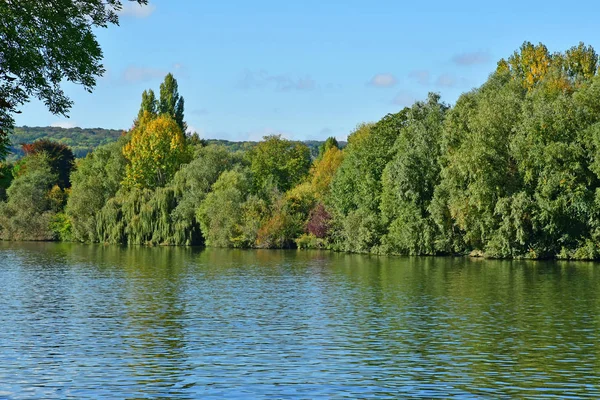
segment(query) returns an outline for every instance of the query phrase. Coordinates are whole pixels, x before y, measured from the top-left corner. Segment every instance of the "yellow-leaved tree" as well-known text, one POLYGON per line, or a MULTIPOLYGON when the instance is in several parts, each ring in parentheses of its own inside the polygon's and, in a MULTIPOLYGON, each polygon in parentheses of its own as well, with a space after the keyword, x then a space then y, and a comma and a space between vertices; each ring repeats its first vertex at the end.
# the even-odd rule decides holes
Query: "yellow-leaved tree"
POLYGON ((532 90, 534 86, 546 76, 551 65, 552 57, 546 46, 541 43, 534 45, 529 42, 524 42, 518 51, 516 51, 507 60, 503 59, 498 62, 497 72, 511 71, 513 78, 520 80, 524 88, 528 90, 532 90))
POLYGON ((310 174, 311 178, 310 178, 312 187, 317 198, 321 200, 329 195, 331 182, 338 168, 343 160, 344 155, 343 151, 336 146, 332 146, 324 152, 321 158, 314 163, 311 169, 310 174))
POLYGON ((598 55, 592 46, 587 46, 582 42, 563 53, 556 53, 550 54, 546 46, 541 43, 535 45, 526 41, 508 60, 503 59, 498 63, 497 72, 503 73, 508 72, 515 79, 521 83, 524 88, 531 92, 539 84, 543 82, 547 91, 572 92, 583 83, 588 82, 598 72, 598 55))
POLYGON ((164 114, 154 117, 145 111, 138 124, 131 132, 131 140, 123 147, 123 153, 129 162, 126 168, 125 186, 150 189, 163 186, 172 178, 182 164, 188 161, 189 155, 186 145, 184 134, 175 120, 169 114, 164 114))

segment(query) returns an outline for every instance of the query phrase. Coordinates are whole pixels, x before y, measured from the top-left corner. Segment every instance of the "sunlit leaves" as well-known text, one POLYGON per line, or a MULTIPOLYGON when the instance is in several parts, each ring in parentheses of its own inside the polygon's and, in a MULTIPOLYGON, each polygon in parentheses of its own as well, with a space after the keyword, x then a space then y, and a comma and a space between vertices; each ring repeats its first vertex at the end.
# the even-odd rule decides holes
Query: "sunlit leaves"
POLYGON ((255 186, 258 190, 262 190, 272 186, 283 192, 291 188, 302 181, 306 176, 309 170, 311 162, 309 148, 302 143, 286 140, 277 135, 267 136, 249 152, 249 159, 251 163, 251 170, 254 176, 255 186))
POLYGON ((130 187, 147 188, 153 188, 165 185, 174 175, 182 163, 186 162, 189 158, 184 135, 177 123, 169 116, 164 114, 154 119, 146 112, 138 125, 131 133, 131 140, 123 147, 123 154, 129 161, 126 171, 125 184, 130 187))

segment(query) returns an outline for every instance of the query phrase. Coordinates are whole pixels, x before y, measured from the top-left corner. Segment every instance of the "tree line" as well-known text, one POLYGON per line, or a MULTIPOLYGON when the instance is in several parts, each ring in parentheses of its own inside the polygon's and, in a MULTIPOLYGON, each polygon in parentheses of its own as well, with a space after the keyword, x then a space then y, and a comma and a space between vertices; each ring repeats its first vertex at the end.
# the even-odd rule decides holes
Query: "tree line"
POLYGON ((1 174, 0 237, 7 240, 58 240, 138 245, 197 245, 250 248, 325 248, 338 251, 416 255, 451 255, 468 254, 502 258, 600 259, 600 80, 597 55, 593 47, 580 44, 562 52, 552 53, 542 44, 526 43, 502 61, 484 84, 460 96, 452 107, 442 102, 439 95, 431 92, 427 98, 373 123, 358 124, 343 148, 331 137, 313 155, 305 144, 270 135, 256 145, 234 151, 185 134, 184 103, 174 78, 169 73, 156 96, 152 90, 144 91, 141 108, 132 129, 113 143, 99 147, 76 163, 68 147, 49 141, 34 142, 19 162, 2 165, 1 174))
MULTIPOLYGON (((71 128, 53 127, 33 127, 24 126, 20 127, 15 127, 8 137, 10 144, 8 148, 9 153, 5 160, 9 162, 14 162, 26 155, 23 149, 23 144, 32 144, 33 142, 45 139, 61 143, 67 145, 72 151, 76 158, 82 158, 97 147, 117 141, 123 135, 123 130, 115 129, 91 128, 85 128, 75 127, 71 128)), ((256 141, 231 141, 223 139, 209 139, 201 138, 204 145, 216 144, 224 146, 230 151, 247 151, 259 143, 256 141)), ((311 152, 311 156, 316 157, 323 142, 318 140, 305 140, 301 141, 308 146, 311 152)), ((340 140, 340 147, 345 146, 346 142, 340 140)))

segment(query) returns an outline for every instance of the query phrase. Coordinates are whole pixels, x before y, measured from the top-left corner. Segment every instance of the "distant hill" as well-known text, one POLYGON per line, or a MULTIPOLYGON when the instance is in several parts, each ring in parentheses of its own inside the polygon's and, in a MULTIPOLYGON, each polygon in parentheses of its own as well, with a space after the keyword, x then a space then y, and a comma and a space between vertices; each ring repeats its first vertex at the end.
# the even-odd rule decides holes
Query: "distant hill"
MULTIPOLYGON (((12 154, 8 157, 8 161, 13 161, 23 156, 23 152, 21 149, 21 144, 28 144, 40 139, 50 139, 68 145, 73 151, 76 157, 83 157, 96 147, 116 141, 123 134, 123 130, 117 130, 98 128, 69 128, 47 127, 32 127, 24 126, 15 128, 14 133, 10 135, 12 145, 10 149, 12 154)), ((248 150, 254 146, 259 142, 249 141, 232 141, 216 139, 204 139, 209 144, 221 144, 231 151, 248 150)), ((303 142, 310 148, 313 158, 318 154, 318 150, 323 141, 309 140, 303 142)), ((342 147, 346 145, 346 142, 339 142, 342 147)))
MULTIPOLYGON (((206 144, 214 144, 223 145, 231 151, 241 151, 249 150, 254 146, 259 143, 255 141, 231 141, 219 139, 205 139, 206 144)), ((319 152, 319 148, 325 141, 306 140, 302 142, 310 149, 312 157, 316 157, 319 152)), ((339 144, 342 148, 346 146, 347 142, 344 141, 340 141, 339 144)))
POLYGON ((31 143, 39 139, 48 139, 62 143, 71 147, 76 157, 83 157, 96 147, 116 141, 123 133, 123 130, 115 130, 99 128, 89 128, 84 129, 80 128, 39 127, 32 127, 24 126, 14 128, 14 133, 10 135, 11 144, 9 160, 19 158, 23 156, 23 152, 20 145, 31 143))

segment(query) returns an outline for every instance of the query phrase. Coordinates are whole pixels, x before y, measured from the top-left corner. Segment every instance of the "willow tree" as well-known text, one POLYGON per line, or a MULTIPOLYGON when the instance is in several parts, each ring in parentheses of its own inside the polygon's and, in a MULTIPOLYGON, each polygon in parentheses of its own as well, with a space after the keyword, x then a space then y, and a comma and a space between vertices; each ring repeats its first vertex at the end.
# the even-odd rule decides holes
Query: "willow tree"
POLYGON ((98 240, 97 233, 97 220, 99 212, 105 205, 118 191, 124 178, 127 161, 122 154, 122 147, 127 140, 125 136, 117 142, 99 147, 78 162, 76 171, 71 176, 72 186, 66 209, 66 213, 72 224, 73 239, 82 242, 94 242, 98 240))
POLYGON ((212 187, 212 191, 206 197, 196 213, 201 225, 203 235, 207 245, 217 247, 244 247, 249 245, 240 239, 243 235, 243 223, 244 205, 251 187, 251 180, 248 171, 241 169, 234 169, 222 173, 212 187))
POLYGON ((441 102, 438 94, 430 93, 426 102, 417 102, 408 110, 406 125, 401 131, 395 145, 395 156, 387 165, 383 173, 382 180, 383 191, 381 204, 382 220, 389 230, 382 240, 386 252, 409 254, 435 254, 434 244, 436 233, 435 225, 429 215, 428 208, 433 197, 435 188, 440 183, 440 158, 442 154, 442 133, 445 116, 448 106, 441 102))
POLYGON ((438 251, 454 253, 475 250, 483 250, 496 228, 497 220, 495 209, 498 199, 511 195, 518 190, 522 183, 510 146, 515 126, 520 122, 525 91, 520 81, 512 79, 506 72, 500 72, 491 76, 489 80, 479 88, 461 96, 446 118, 443 137, 444 153, 442 157, 441 182, 435 189, 434 197, 429 208, 440 232, 436 245, 438 251))

